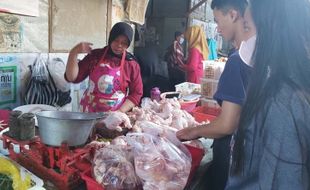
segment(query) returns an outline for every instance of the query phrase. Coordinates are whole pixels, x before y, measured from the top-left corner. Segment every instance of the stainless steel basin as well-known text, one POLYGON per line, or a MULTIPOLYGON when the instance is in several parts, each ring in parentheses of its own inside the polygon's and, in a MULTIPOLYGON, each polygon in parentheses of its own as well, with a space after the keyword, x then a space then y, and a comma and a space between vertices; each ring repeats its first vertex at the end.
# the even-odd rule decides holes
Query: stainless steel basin
POLYGON ((86 142, 97 119, 103 116, 102 114, 94 113, 67 112, 59 111, 44 111, 36 113, 38 122, 39 134, 42 142, 47 145, 54 146, 60 146, 64 142, 68 143, 69 146, 77 146, 84 145, 86 142))

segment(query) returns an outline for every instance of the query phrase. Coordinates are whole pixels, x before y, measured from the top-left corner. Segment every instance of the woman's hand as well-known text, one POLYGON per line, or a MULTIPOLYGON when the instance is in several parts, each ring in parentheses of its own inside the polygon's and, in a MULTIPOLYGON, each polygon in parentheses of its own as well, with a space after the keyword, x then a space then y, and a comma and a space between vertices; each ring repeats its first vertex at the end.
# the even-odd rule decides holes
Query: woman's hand
POLYGON ((80 43, 73 47, 70 52, 78 54, 79 53, 90 53, 92 49, 92 47, 90 47, 94 44, 87 42, 80 42, 80 43))
POLYGON ((199 127, 187 127, 189 128, 185 128, 181 130, 176 133, 177 138, 181 141, 184 141, 196 139, 200 137, 199 134, 199 127))
POLYGON ((66 76, 68 81, 75 81, 78 75, 79 71, 78 62, 77 58, 79 53, 90 53, 92 49, 92 47, 90 47, 94 44, 87 42, 81 42, 75 46, 70 50, 67 62, 66 71, 66 76))

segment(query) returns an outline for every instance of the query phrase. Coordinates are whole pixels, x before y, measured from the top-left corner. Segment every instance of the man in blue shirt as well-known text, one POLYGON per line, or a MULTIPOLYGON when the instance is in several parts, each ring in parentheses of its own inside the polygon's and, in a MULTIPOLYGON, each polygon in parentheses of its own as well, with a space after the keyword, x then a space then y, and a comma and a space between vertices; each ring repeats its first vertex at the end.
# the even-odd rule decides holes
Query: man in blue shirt
MULTIPOLYGON (((229 58, 219 81, 217 92, 215 93, 214 98, 221 107, 221 113, 217 118, 207 125, 192 128, 188 128, 177 132, 177 137, 182 140, 187 140, 196 139, 201 137, 214 138, 213 151, 213 160, 211 165, 206 174, 206 179, 202 180, 202 186, 206 187, 210 190, 220 190, 224 189, 227 181, 230 156, 230 147, 231 135, 238 127, 241 110, 246 94, 246 90, 248 83, 248 79, 251 71, 251 67, 245 64, 240 57, 238 51, 235 51, 229 58)), ((215 20, 218 26, 218 32, 227 40, 235 43, 238 49, 242 41, 252 36, 254 31, 245 29, 243 15, 247 5, 247 0, 213 0, 211 6, 212 7, 215 20)))

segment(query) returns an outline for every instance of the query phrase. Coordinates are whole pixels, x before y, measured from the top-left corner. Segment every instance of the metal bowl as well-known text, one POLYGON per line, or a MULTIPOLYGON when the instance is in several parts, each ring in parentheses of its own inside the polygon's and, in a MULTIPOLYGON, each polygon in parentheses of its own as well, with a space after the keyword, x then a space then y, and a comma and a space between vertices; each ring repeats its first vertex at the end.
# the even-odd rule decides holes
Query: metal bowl
POLYGON ((89 136, 94 125, 96 120, 102 117, 102 114, 96 113, 85 113, 75 112, 53 111, 44 111, 36 113, 38 122, 39 134, 42 142, 47 145, 54 146, 59 146, 64 142, 68 144, 68 146, 80 146, 85 144, 89 136))

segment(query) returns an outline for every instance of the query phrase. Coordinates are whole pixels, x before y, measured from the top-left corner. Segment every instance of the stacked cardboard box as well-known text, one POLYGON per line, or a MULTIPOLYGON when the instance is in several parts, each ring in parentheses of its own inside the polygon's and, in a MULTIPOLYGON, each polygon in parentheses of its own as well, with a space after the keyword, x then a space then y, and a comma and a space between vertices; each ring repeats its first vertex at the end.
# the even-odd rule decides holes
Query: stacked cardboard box
POLYGON ((201 80, 201 95, 202 95, 201 99, 201 103, 202 105, 206 105, 210 107, 216 107, 218 106, 216 102, 216 101, 213 100, 213 96, 217 90, 219 80, 225 66, 225 62, 210 60, 208 60, 203 62, 204 74, 202 79, 201 80))

